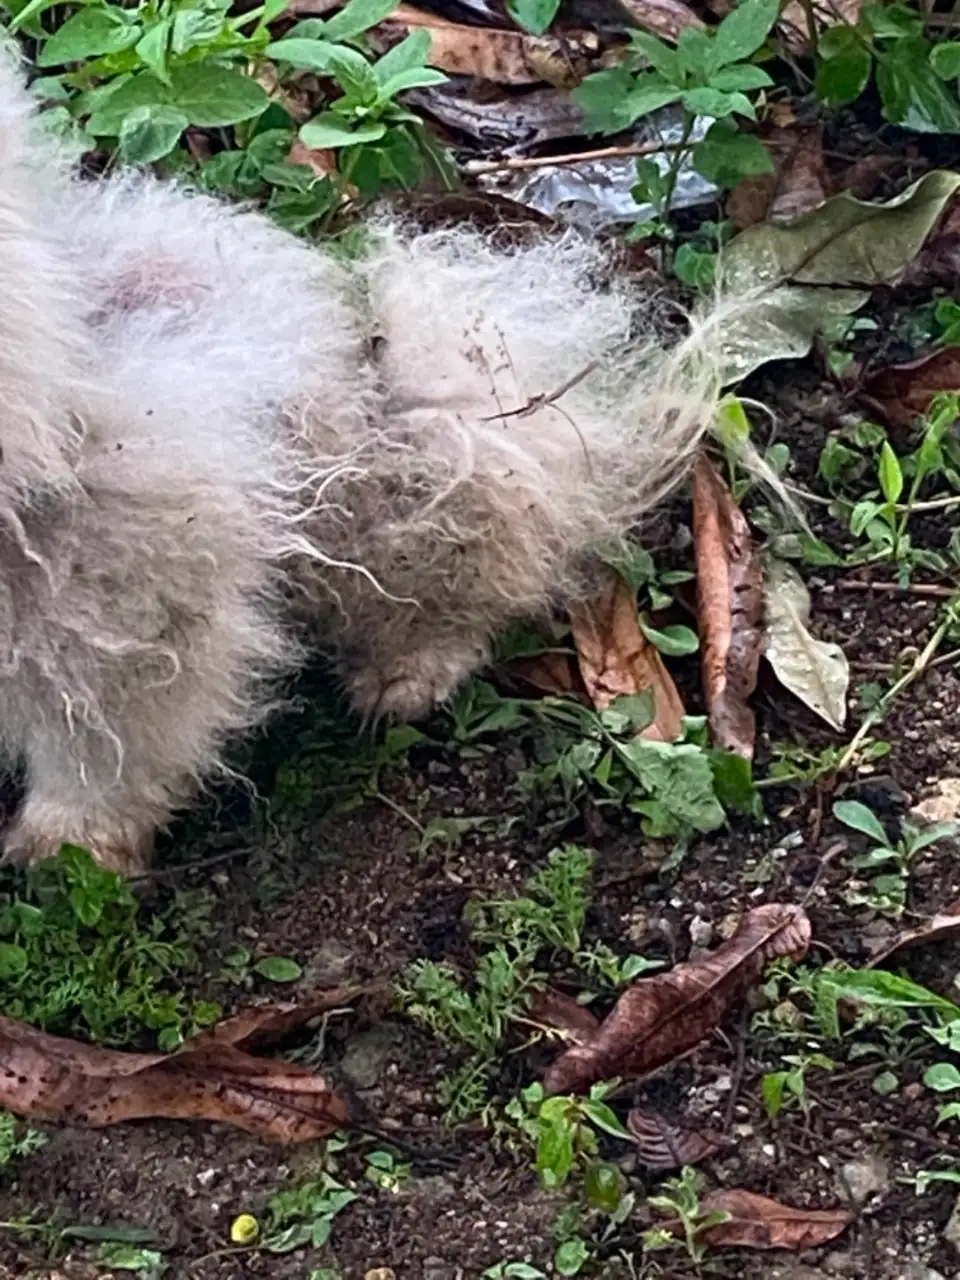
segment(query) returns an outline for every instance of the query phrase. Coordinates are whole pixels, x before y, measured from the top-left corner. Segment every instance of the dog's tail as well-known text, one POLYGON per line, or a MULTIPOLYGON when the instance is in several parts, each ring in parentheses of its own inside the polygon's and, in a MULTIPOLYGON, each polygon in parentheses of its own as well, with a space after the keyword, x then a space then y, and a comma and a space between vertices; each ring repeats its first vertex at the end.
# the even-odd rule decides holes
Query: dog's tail
POLYGON ((0 503, 6 510, 28 503, 39 492, 62 488, 73 483, 72 460, 79 428, 70 416, 70 396, 82 377, 85 360, 81 302, 54 227, 54 201, 62 197, 67 179, 55 147, 37 137, 36 101, 26 88, 15 45, 8 41, 0 46, 0 262, 3 271, 0 292, 0 503))

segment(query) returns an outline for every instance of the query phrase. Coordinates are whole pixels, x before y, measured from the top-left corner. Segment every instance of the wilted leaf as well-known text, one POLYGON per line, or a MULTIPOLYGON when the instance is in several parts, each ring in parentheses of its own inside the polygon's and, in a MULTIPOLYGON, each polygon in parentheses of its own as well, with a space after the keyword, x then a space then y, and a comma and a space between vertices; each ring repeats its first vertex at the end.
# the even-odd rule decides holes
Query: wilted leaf
POLYGON ((532 1020, 563 1033, 569 1038, 578 1043, 588 1042, 600 1028, 600 1021, 588 1007, 567 994, 549 987, 533 996, 526 1015, 532 1020))
POLYGON ((722 1135, 699 1129, 673 1124, 652 1107, 635 1107, 628 1114, 627 1127, 636 1139, 638 1159, 648 1168, 657 1171, 695 1165, 712 1156, 725 1145, 722 1135))
POLYGON ((960 902, 942 912, 938 913, 911 929, 900 932, 878 952, 871 956, 870 965, 874 967, 880 966, 894 953, 911 947, 953 938, 960 933, 960 902))
POLYGON ((297 1142, 326 1136, 348 1120, 348 1107, 322 1077, 297 1064, 251 1056, 240 1046, 263 1036, 278 1034, 372 988, 356 987, 327 992, 300 1005, 264 1006, 231 1019, 169 1055, 124 1053, 53 1036, 11 1019, 0 1017, 0 1056, 6 1068, 0 1077, 0 1105, 20 1115, 97 1128, 148 1117, 213 1120, 232 1124, 268 1141, 297 1142))
POLYGON ((489 81, 506 84, 531 84, 543 81, 555 86, 568 88, 580 83, 599 51, 599 42, 591 34, 578 37, 533 36, 519 31, 461 25, 402 3, 389 19, 370 32, 372 42, 380 49, 390 47, 406 37, 412 29, 427 27, 431 35, 431 47, 427 61, 431 66, 456 75, 476 76, 489 81))
POLYGON ((775 161, 775 172, 746 178, 735 187, 727 201, 727 214, 740 229, 768 219, 789 221, 819 206, 826 200, 831 188, 822 148, 822 131, 818 129, 801 129, 796 127, 777 130, 764 140, 775 161))
POLYGON ((573 695, 586 699, 587 694, 579 668, 572 654, 554 651, 513 658, 497 667, 496 671, 497 679, 512 689, 531 691, 552 696, 573 695))
POLYGON ((723 278, 727 290, 740 295, 759 288, 763 290, 747 316, 730 318, 724 334, 724 370, 728 382, 738 379, 770 360, 804 356, 827 318, 853 312, 867 300, 871 286, 893 280, 917 254, 960 182, 960 175, 940 170, 929 173, 889 202, 867 204, 844 192, 790 223, 768 222, 749 227, 734 239, 723 257, 723 278))
POLYGON ((543 1085, 551 1093, 582 1092, 599 1080, 643 1077, 690 1051, 717 1027, 734 1000, 757 980, 767 962, 777 957, 803 958, 810 940, 810 923, 800 907, 770 904, 747 911, 732 938, 704 959, 680 965, 668 973, 638 980, 623 993, 591 1042, 566 1050, 547 1071, 543 1085))
MULTIPOLYGON (((855 1216, 849 1209, 821 1210, 794 1209, 762 1195, 739 1189, 711 1191, 699 1199, 699 1211, 703 1216, 721 1213, 729 1215, 727 1220, 707 1227, 697 1234, 699 1242, 713 1248, 735 1247, 765 1250, 780 1249, 799 1251, 817 1247, 833 1239, 849 1226, 855 1216)), ((678 1220, 659 1225, 682 1236, 682 1227, 678 1220)))
POLYGON ((792 693, 837 730, 842 730, 846 717, 846 699, 849 682, 849 667, 846 657, 838 645, 816 639, 807 629, 810 613, 810 597, 805 585, 793 566, 770 555, 765 560, 766 593, 764 639, 764 655, 780 682, 792 693))
POLYGON ((960 346, 948 346, 917 360, 885 368, 870 376, 864 383, 863 390, 865 395, 886 421, 895 426, 913 428, 919 418, 926 413, 933 398, 941 392, 960 390, 960 346))
POLYGON ((639 27, 658 36, 667 41, 676 43, 681 31, 688 27, 704 29, 705 24, 683 0, 619 0, 621 5, 639 27))
POLYGON ((715 746, 752 758, 756 724, 747 700, 755 689, 762 638, 763 587, 760 562, 746 519, 734 502, 727 486, 704 454, 697 459, 694 475, 694 534, 697 569, 698 614, 702 641, 702 668, 710 728, 715 746))
POLYGON ((590 698, 598 709, 605 709, 618 697, 654 690, 655 721, 642 733, 647 738, 671 743, 681 736, 684 708, 675 685, 658 651, 644 636, 639 623, 635 593, 618 573, 610 569, 604 588, 592 599, 572 606, 570 616, 583 680, 590 698))

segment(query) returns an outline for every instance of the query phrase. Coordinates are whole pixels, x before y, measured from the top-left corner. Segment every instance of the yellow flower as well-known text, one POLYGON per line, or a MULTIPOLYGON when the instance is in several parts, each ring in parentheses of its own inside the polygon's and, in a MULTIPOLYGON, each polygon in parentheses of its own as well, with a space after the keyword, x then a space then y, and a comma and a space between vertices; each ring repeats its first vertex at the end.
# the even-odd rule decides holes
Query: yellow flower
POLYGON ((248 1213, 244 1213, 235 1218, 230 1229, 230 1239, 234 1244, 248 1246, 254 1243, 259 1236, 260 1224, 254 1216, 248 1213))

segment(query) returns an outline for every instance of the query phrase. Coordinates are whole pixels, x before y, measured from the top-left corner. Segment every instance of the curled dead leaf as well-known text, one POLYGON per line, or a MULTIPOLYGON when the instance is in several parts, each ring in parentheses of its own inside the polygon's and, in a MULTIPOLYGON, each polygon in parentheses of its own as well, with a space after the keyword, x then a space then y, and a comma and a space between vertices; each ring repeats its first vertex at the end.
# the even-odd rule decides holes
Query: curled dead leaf
POLYGON ((698 605, 704 687, 710 727, 715 745, 750 759, 754 750, 755 718, 747 701, 756 686, 762 639, 763 589, 761 565, 745 516, 735 504, 727 486, 705 455, 698 457, 694 474, 694 534, 696 555, 698 605))
POLYGON ((294 1063, 251 1056, 239 1046, 282 1034, 322 1012, 372 991, 372 987, 337 988, 297 1005, 261 1006, 224 1022, 172 1054, 135 1054, 106 1049, 47 1034, 14 1019, 0 1018, 0 1105, 19 1115, 99 1128, 141 1118, 203 1119, 229 1123, 270 1142, 298 1142, 327 1136, 350 1118, 347 1105, 320 1075, 294 1063))
POLYGON ((556 989, 548 987, 536 994, 530 1004, 527 1013, 529 1019, 561 1033, 568 1039, 576 1043, 587 1043, 600 1028, 600 1021, 590 1009, 571 996, 556 989))
POLYGON ((414 28, 428 28, 431 34, 430 65, 452 74, 478 77, 496 83, 520 85, 545 82, 559 88, 570 88, 579 84, 600 52, 600 42, 593 33, 567 33, 563 36, 535 36, 512 30, 461 25, 402 3, 388 20, 378 25, 370 35, 375 47, 384 50, 400 42, 414 28))
POLYGON ((810 614, 810 595, 793 565, 769 555, 765 561, 766 592, 764 634, 764 654, 780 683, 837 730, 841 730, 846 717, 849 680, 849 665, 841 648, 834 643, 818 640, 807 628, 810 614))
POLYGON ((635 695, 653 689, 655 718, 641 736, 665 742, 675 741, 682 735, 682 723, 685 712, 680 696, 659 652, 645 637, 639 624, 635 594, 621 575, 610 569, 603 587, 594 597, 571 608, 570 617, 584 684, 594 707, 605 709, 620 695, 635 695))
POLYGON ((914 928, 900 932, 871 957, 869 968, 881 966, 889 957, 898 951, 912 947, 952 938, 960 933, 960 902, 929 918, 914 928))
MULTIPOLYGON (((699 1210, 702 1215, 721 1213, 729 1215, 727 1220, 704 1228, 697 1236, 700 1242, 714 1248, 735 1247, 763 1250, 776 1249, 799 1251, 816 1247, 833 1239, 849 1226, 855 1215, 847 1209, 821 1210, 794 1209, 770 1198, 740 1189, 711 1191, 699 1199, 699 1210)), ((682 1234, 683 1228, 679 1221, 671 1220, 661 1226, 677 1234, 682 1234)))
POLYGON ((863 391, 871 406, 891 425, 907 428, 915 427, 919 418, 927 412, 934 397, 940 392, 960 390, 960 346, 953 345, 941 349, 919 359, 879 370, 865 381, 863 391))
POLYGON ((770 904, 747 911, 733 936, 709 956, 678 966, 669 972, 638 980, 625 990, 590 1042, 566 1050, 547 1070, 544 1086, 551 1093, 583 1092, 599 1080, 641 1078, 692 1050, 719 1025, 732 1003, 757 980, 767 962, 777 957, 803 958, 811 936, 809 920, 801 908, 792 905, 770 904))
POLYGON ((857 25, 863 0, 813 0, 812 4, 807 0, 788 0, 781 13, 777 29, 789 51, 799 56, 809 56, 811 52, 811 18, 814 26, 813 39, 825 28, 842 24, 857 25))
POLYGON ((822 130, 792 127, 773 130, 764 140, 775 162, 775 172, 744 179, 733 190, 727 202, 727 214, 739 229, 768 219, 787 220, 800 216, 821 204, 831 193, 831 184, 823 153, 822 130))
POLYGON ((626 1125, 636 1139, 638 1159, 648 1168, 657 1172, 701 1163, 725 1146, 723 1136, 708 1130, 673 1124, 652 1107, 635 1107, 628 1114, 626 1125))

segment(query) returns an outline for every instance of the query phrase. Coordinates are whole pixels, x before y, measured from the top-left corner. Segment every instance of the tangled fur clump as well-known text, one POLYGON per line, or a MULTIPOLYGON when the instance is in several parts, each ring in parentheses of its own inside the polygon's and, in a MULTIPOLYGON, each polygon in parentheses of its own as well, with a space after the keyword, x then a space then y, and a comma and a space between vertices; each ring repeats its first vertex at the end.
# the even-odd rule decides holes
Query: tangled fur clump
POLYGON ((135 173, 83 183, 31 135, 31 100, 9 59, 0 66, 0 229, 4 266, 0 321, 0 746, 26 770, 27 796, 6 844, 8 854, 36 860, 73 841, 125 873, 143 865, 155 830, 219 766, 226 738, 262 718, 273 679, 294 667, 310 643, 333 653, 355 705, 363 712, 420 715, 486 658, 492 637, 515 617, 534 614, 578 591, 590 543, 623 532, 681 476, 717 402, 716 310, 671 354, 633 337, 644 299, 625 285, 600 288, 600 250, 573 234, 506 252, 467 229, 421 234, 391 223, 372 224, 369 253, 349 266, 291 237, 258 215, 135 173))

